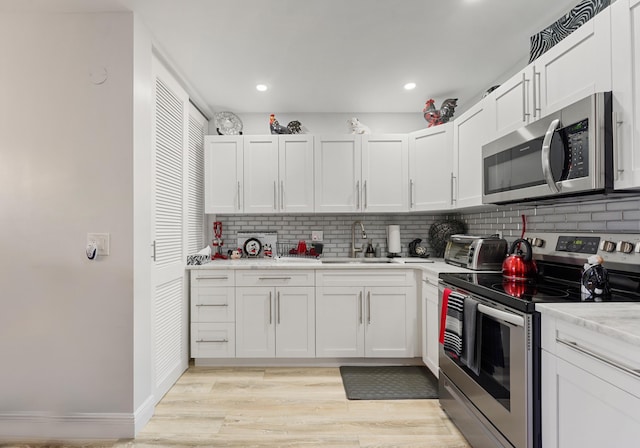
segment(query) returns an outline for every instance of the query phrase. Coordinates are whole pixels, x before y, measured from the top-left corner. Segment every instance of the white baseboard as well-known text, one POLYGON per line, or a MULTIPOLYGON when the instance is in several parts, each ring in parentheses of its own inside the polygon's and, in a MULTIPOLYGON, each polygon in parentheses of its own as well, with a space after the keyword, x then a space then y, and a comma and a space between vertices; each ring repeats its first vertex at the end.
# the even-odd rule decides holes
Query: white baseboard
POLYGON ((344 365, 359 365, 363 366, 372 365, 424 365, 422 358, 417 357, 415 358, 195 358, 194 363, 195 366, 240 367, 338 367, 344 365))
POLYGON ((153 397, 149 397, 134 413, 84 413, 62 414, 32 412, 0 413, 0 440, 18 439, 41 440, 102 439, 115 439, 134 438, 136 434, 150 419, 154 412, 153 397))

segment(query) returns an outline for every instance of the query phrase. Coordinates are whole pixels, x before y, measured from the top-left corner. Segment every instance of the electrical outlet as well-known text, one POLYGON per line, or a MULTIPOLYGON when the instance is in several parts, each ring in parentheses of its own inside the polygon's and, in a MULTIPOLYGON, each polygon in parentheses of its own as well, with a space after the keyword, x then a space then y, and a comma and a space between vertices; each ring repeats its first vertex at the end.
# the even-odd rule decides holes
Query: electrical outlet
POLYGON ((315 242, 318 242, 323 241, 323 231, 312 231, 311 240, 315 242))
POLYGON ((87 243, 88 245, 91 241, 95 241, 97 246, 97 256, 108 256, 110 251, 110 233, 87 233, 87 243))

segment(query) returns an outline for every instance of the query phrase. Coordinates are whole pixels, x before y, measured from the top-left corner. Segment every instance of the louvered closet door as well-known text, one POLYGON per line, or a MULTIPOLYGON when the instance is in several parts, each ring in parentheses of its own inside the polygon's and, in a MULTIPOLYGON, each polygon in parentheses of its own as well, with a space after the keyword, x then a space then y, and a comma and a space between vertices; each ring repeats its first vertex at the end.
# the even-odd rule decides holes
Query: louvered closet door
POLYGON ((207 120, 193 105, 189 104, 188 143, 187 211, 187 254, 193 254, 205 247, 204 236, 205 232, 204 221, 204 138, 207 128, 207 120))
POLYGON ((152 217, 152 237, 154 241, 154 262, 152 268, 152 282, 154 294, 152 302, 152 341, 154 349, 154 396, 157 403, 188 366, 188 310, 185 291, 186 229, 186 206, 185 202, 186 176, 186 160, 188 143, 187 132, 188 114, 187 110, 188 98, 184 91, 158 61, 154 60, 155 93, 154 98, 153 186, 152 217))

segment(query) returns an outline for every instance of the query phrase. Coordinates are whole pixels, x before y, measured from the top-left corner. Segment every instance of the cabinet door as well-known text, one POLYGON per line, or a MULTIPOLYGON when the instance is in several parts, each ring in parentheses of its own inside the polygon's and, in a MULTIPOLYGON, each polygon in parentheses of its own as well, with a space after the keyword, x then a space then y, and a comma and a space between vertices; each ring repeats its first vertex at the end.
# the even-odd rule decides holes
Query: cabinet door
POLYGON ((403 212, 408 211, 408 192, 409 188, 408 175, 408 141, 406 135, 386 135, 376 136, 364 135, 362 139, 362 197, 363 211, 372 212, 403 212))
POLYGON ((482 146, 487 142, 491 127, 491 121, 490 104, 487 97, 468 110, 454 121, 454 179, 452 179, 455 188, 454 201, 457 208, 477 206, 482 204, 482 146))
POLYGON ((423 325, 425 329, 425 333, 423 336, 423 344, 425 344, 425 363, 436 377, 440 376, 438 372, 439 365, 438 354, 439 327, 440 315, 438 307, 438 287, 428 281, 423 284, 426 309, 424 314, 425 322, 423 325))
POLYGON ((364 357, 364 352, 364 293, 362 287, 318 287, 316 291, 316 357, 364 357))
POLYGON ((616 132, 614 136, 614 154, 615 176, 614 185, 616 189, 636 188, 640 186, 640 35, 640 0, 619 0, 611 6, 612 18, 612 54, 614 123, 616 132))
POLYGON ((570 34, 561 42, 533 62, 533 118, 536 119, 558 110, 595 92, 611 90, 611 10, 607 8, 598 14, 592 19, 570 34))
POLYGON ((488 96, 488 101, 492 103, 495 111, 495 120, 493 124, 491 140, 496 139, 529 123, 532 115, 531 107, 531 78, 532 74, 530 69, 526 69, 511 78, 488 96))
POLYGON ((244 142, 244 213, 273 213, 278 211, 278 136, 246 136, 244 142))
POLYGON ((415 289, 408 287, 373 287, 365 289, 365 356, 381 358, 396 357, 415 357, 415 324, 416 320, 415 289), (413 301, 409 294, 414 294, 413 301))
POLYGON ((300 357, 311 358, 315 357, 315 287, 290 287, 288 288, 277 288, 276 293, 275 311, 276 329, 276 357, 283 358, 296 358, 300 357))
POLYGON ((451 179, 453 172, 453 122, 452 122, 409 134, 409 161, 410 179, 409 202, 410 210, 415 211, 445 210, 453 204, 453 193, 451 179))
POLYGON ((236 357, 266 358, 275 357, 274 303, 275 295, 274 288, 264 287, 238 287, 236 291, 236 357))
POLYGON ((242 195, 243 175, 243 136, 206 136, 204 153, 205 161, 204 169, 205 173, 205 213, 211 214, 220 213, 236 213, 242 211, 243 201, 242 195))
POLYGON ((287 212, 314 212, 314 154, 313 137, 306 135, 280 135, 279 140, 279 183, 278 187, 279 197, 279 210, 287 212))
POLYGON ((361 138, 357 135, 347 135, 336 137, 316 137, 314 153, 315 161, 314 167, 315 173, 315 212, 349 212, 360 211, 362 206, 361 195, 361 138))
POLYGON ((640 435, 640 417, 637 412, 640 407, 640 398, 616 387, 615 383, 608 382, 578 367, 543 350, 542 355, 542 404, 544 412, 542 414, 542 445, 546 448, 581 447, 588 448, 637 446, 640 435))

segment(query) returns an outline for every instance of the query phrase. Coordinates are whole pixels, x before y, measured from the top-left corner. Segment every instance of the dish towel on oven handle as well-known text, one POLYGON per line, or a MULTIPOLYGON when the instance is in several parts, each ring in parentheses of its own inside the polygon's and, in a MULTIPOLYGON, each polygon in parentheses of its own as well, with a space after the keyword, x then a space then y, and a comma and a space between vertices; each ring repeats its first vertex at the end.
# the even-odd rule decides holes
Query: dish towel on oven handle
POLYGON ((477 333, 477 310, 478 302, 473 298, 454 291, 448 288, 444 288, 440 324, 440 344, 444 345, 444 350, 460 360, 461 363, 469 368, 475 373, 479 374, 479 357, 476 348, 479 342, 476 337, 477 333))

